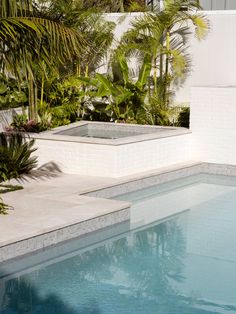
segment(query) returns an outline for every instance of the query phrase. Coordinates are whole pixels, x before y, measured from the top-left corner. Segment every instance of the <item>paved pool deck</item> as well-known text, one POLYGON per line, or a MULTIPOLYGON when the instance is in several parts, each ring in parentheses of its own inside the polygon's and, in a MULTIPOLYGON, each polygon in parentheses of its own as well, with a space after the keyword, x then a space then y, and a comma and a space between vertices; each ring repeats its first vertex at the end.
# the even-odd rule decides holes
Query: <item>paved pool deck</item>
MULTIPOLYGON (((57 173, 51 177, 47 173, 47 177, 43 176, 34 179, 30 178, 20 184, 24 186, 23 190, 16 191, 1 195, 5 203, 13 206, 14 210, 10 210, 8 215, 0 215, 0 262, 50 246, 106 227, 128 221, 130 216, 130 203, 106 198, 114 196, 114 191, 119 194, 152 185, 201 172, 205 164, 197 162, 189 162, 134 175, 120 178, 110 178, 94 177, 57 173)), ((221 168, 216 168, 214 172, 218 169, 220 172, 221 168)))
POLYGON ((9 210, 7 215, 0 215, 0 262, 21 255, 70 239, 108 226, 115 223, 119 223, 129 220, 129 211, 130 203, 100 198, 91 197, 79 195, 82 189, 95 188, 105 184, 113 184, 114 180, 103 178, 95 178, 76 175, 70 175, 59 173, 56 177, 37 179, 37 180, 29 178, 28 181, 20 182, 25 189, 7 193, 2 195, 4 202, 12 206, 15 210, 9 210))

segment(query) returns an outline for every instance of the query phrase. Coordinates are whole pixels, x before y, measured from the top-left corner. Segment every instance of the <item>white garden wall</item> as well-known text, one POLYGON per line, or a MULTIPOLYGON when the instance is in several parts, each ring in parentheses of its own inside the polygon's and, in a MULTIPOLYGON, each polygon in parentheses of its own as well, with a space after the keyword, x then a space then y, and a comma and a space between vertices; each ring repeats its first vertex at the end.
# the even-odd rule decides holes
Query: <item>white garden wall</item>
POLYGON ((236 86, 232 87, 196 87, 192 88, 191 97, 191 123, 190 127, 192 131, 192 138, 191 147, 192 155, 198 160, 215 163, 230 164, 236 165, 236 86))

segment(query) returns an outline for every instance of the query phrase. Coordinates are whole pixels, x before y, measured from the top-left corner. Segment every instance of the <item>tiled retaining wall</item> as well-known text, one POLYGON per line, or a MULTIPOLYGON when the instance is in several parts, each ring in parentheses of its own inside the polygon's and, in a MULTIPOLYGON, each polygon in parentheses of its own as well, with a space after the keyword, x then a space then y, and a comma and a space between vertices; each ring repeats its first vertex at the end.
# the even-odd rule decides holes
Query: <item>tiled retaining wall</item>
POLYGON ((212 163, 236 165, 236 86, 234 87, 193 87, 191 93, 191 124, 190 126, 192 133, 191 151, 195 159, 212 163))
POLYGON ((190 142, 192 133, 162 138, 153 140, 143 141, 116 146, 110 145, 83 143, 48 139, 36 139, 36 146, 39 148, 35 155, 39 156, 39 165, 52 161, 56 162, 63 172, 75 174, 100 176, 111 177, 118 177, 132 174, 157 168, 187 161, 191 159, 190 152, 190 142))

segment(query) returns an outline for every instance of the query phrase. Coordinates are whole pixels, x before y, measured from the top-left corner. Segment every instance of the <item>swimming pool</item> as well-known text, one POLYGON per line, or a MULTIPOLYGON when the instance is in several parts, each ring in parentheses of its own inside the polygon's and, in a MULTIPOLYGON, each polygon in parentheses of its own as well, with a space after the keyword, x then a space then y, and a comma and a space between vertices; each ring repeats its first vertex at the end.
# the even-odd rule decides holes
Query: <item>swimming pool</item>
POLYGON ((0 266, 1 271, 0 290, 0 314, 17 313, 59 313, 63 314, 112 313, 189 314, 236 313, 236 178, 201 175, 118 196, 118 199, 133 201, 130 231, 111 238, 107 232, 105 241, 94 234, 91 239, 75 240, 61 246, 0 266))

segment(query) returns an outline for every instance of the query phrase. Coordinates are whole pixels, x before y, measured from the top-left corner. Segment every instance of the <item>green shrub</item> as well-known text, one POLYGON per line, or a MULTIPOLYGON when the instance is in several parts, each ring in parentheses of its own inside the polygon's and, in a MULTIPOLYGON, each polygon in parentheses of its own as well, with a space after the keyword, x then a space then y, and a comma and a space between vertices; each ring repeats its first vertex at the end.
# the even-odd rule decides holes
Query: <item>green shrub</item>
POLYGON ((57 127, 63 125, 67 125, 67 124, 75 122, 77 119, 78 121, 78 111, 79 105, 76 103, 66 103, 62 105, 48 109, 50 110, 51 118, 52 116, 51 123, 52 127, 57 127))
POLYGON ((37 157, 30 155, 37 149, 33 147, 35 141, 19 133, 0 133, 0 182, 12 179, 13 178, 18 178, 26 174, 27 174, 37 166, 37 157))
POLYGON ((179 114, 177 121, 177 125, 181 127, 184 127, 189 128, 190 112, 190 108, 188 107, 184 107, 186 108, 183 108, 181 112, 179 114))
POLYGON ((40 119, 40 117, 38 122, 37 122, 33 120, 29 120, 26 114, 19 114, 15 116, 14 116, 12 124, 11 122, 11 127, 9 128, 10 132, 11 130, 19 132, 29 132, 38 133, 49 129, 51 126, 50 120, 44 119, 40 119))
POLYGON ((21 86, 21 90, 19 90, 19 84, 16 79, 12 78, 10 78, 1 73, 0 74, 0 109, 5 109, 18 107, 26 105, 27 99, 26 90, 24 86, 21 86))

